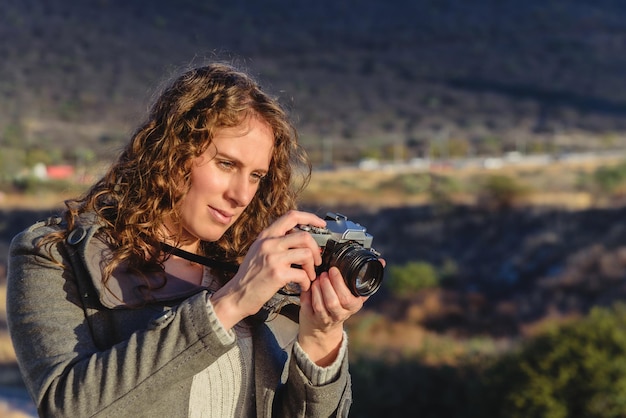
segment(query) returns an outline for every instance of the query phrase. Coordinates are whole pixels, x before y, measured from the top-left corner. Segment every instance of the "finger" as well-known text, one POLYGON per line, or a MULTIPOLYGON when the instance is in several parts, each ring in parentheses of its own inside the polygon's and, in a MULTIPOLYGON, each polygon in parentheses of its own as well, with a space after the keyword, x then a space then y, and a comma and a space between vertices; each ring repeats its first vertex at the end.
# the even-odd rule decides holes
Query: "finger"
POLYGON ((326 226, 326 222, 313 213, 291 210, 276 220, 272 225, 262 232, 263 236, 281 236, 286 234, 299 225, 311 225, 319 227, 323 227, 326 226))
MULTIPOLYGON (((329 281, 332 286, 333 292, 340 306, 345 309, 352 311, 360 309, 367 297, 356 296, 352 294, 338 268, 333 266, 329 270, 329 281)), ((330 295, 326 297, 331 297, 330 295)))
POLYGON ((328 276, 327 272, 323 272, 319 277, 312 285, 310 289, 311 297, 311 307, 316 316, 324 321, 329 317, 329 314, 326 305, 325 299, 323 294, 322 287, 323 283, 328 282, 328 276))
POLYGON ((263 240, 257 240, 257 244, 261 251, 267 254, 272 254, 284 263, 300 265, 305 270, 312 275, 311 280, 315 279, 315 266, 322 264, 321 250, 313 238, 305 231, 300 234, 291 234, 286 236, 262 239, 263 240))
POLYGON ((316 277, 315 265, 313 264, 313 260, 310 253, 307 249, 291 249, 286 254, 286 262, 291 267, 305 272, 307 277, 309 281, 314 281, 316 277))
POLYGON ((311 306, 311 286, 309 286, 309 288, 305 290, 301 288, 300 297, 300 302, 302 309, 310 308, 311 306))
POLYGON ((320 265, 322 262, 321 253, 321 249, 313 237, 308 232, 299 232, 297 233, 289 234, 282 238, 281 239, 281 248, 287 249, 302 248, 306 248, 310 251, 309 258, 312 258, 314 265, 320 265))
MULTIPOLYGON (((344 308, 341 300, 336 291, 335 284, 331 278, 330 270, 325 277, 325 280, 320 281, 319 285, 324 303, 325 308, 329 315, 334 320, 340 319, 344 312, 344 308)), ((346 285, 340 284, 344 287, 346 285)))
POLYGON ((306 272, 300 268, 290 267, 288 272, 282 275, 283 281, 281 288, 290 285, 297 284, 301 293, 309 291, 312 282, 306 272))
MULTIPOLYGON (((293 275, 296 275, 302 278, 301 280, 313 281, 316 277, 316 272, 311 249, 307 248, 293 248, 284 250, 280 248, 268 253, 263 257, 265 265, 272 268, 271 276, 282 280, 292 281, 293 275)), ((264 243, 267 245, 277 244, 275 243, 264 243)))
POLYGON ((341 273, 337 267, 333 266, 328 270, 329 281, 334 291, 339 299, 344 300, 348 300, 352 296, 353 296, 344 279, 341 273))
POLYGON ((262 245, 267 253, 272 255, 269 257, 280 265, 291 267, 295 265, 306 272, 310 281, 315 280, 316 275, 315 266, 321 264, 322 260, 320 250, 312 238, 304 240, 305 236, 298 239, 294 239, 290 237, 277 238, 265 239, 262 245))

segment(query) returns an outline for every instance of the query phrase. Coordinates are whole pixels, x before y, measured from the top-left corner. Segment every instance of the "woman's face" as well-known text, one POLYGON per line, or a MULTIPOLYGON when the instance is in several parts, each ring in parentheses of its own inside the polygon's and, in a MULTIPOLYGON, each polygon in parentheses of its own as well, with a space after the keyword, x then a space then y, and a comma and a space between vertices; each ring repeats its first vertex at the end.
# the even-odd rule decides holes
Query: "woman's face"
POLYGON ((207 150, 193 161, 191 172, 191 186, 181 205, 181 216, 184 236, 180 240, 183 245, 194 245, 198 240, 217 241, 239 217, 252 200, 260 185, 261 180, 268 172, 272 156, 274 139, 272 130, 265 122, 256 117, 247 117, 240 126, 218 130, 207 150))

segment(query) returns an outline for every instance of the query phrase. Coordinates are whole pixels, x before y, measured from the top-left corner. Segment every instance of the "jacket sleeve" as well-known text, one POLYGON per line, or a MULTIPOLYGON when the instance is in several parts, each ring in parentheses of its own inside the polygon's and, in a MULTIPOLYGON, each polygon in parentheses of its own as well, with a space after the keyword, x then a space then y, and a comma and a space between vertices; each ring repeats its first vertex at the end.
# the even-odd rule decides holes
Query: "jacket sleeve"
MULTIPOLYGON (((351 383, 348 367, 348 360, 347 351, 343 349, 337 361, 339 365, 338 373, 332 380, 319 384, 311 379, 310 367, 302 367, 302 362, 298 360, 298 354, 294 352, 291 357, 289 368, 289 377, 283 391, 289 396, 279 402, 280 412, 277 416, 310 417, 347 417, 352 402, 351 383), (294 397, 295 393, 295 400, 288 397, 294 397)), ((293 351, 301 350, 295 342, 293 351)), ((317 372, 318 376, 324 372, 317 372)))
POLYGON ((270 417, 347 417, 352 401, 352 396, 347 347, 343 347, 332 369, 315 372, 306 364, 310 361, 297 345, 297 323, 292 319, 279 315, 265 323, 265 327, 259 328, 260 345, 255 346, 257 409, 259 416, 270 417))
POLYGON ((98 349, 84 313, 75 275, 63 245, 54 247, 50 257, 46 249, 38 249, 35 243, 48 228, 39 226, 26 231, 15 237, 11 244, 9 256, 7 310, 10 333, 25 383, 37 405, 41 416, 67 417, 90 416, 143 416, 139 407, 158 403, 164 387, 175 386, 202 370, 231 348, 232 344, 225 344, 214 332, 216 318, 209 315, 204 292, 194 295, 177 306, 164 317, 142 330, 132 333, 130 338, 104 350, 98 349))

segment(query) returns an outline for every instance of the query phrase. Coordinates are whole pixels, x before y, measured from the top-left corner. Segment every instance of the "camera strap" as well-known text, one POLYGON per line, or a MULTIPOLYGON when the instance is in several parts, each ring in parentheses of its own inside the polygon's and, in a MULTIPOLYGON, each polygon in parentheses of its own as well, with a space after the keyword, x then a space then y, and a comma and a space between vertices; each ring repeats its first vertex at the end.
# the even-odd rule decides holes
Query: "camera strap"
POLYGON ((220 269, 221 270, 231 272, 235 272, 239 269, 239 265, 233 263, 229 263, 212 259, 174 247, 161 241, 161 247, 164 252, 178 256, 187 260, 193 262, 212 268, 220 269))

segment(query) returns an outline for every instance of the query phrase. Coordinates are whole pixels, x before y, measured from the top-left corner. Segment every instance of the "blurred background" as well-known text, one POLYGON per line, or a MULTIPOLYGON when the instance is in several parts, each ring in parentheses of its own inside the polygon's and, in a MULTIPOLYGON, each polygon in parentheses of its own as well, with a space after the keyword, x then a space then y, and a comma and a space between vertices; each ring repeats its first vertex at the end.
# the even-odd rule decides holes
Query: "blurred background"
POLYGON ((10 239, 29 224, 58 212, 64 199, 85 190, 119 153, 162 86, 184 69, 215 60, 230 62, 250 72, 289 109, 316 169, 301 206, 322 215, 327 211, 340 211, 366 227, 388 263, 383 287, 348 324, 354 392, 353 417, 404 416, 437 417, 626 417, 626 305, 622 304, 626 289, 626 3, 613 0, 492 0, 334 1, 296 2, 284 0, 253 2, 98 0, 75 2, 60 0, 0 0, 0 416, 34 416, 36 412, 23 387, 6 327, 6 258, 10 239))

